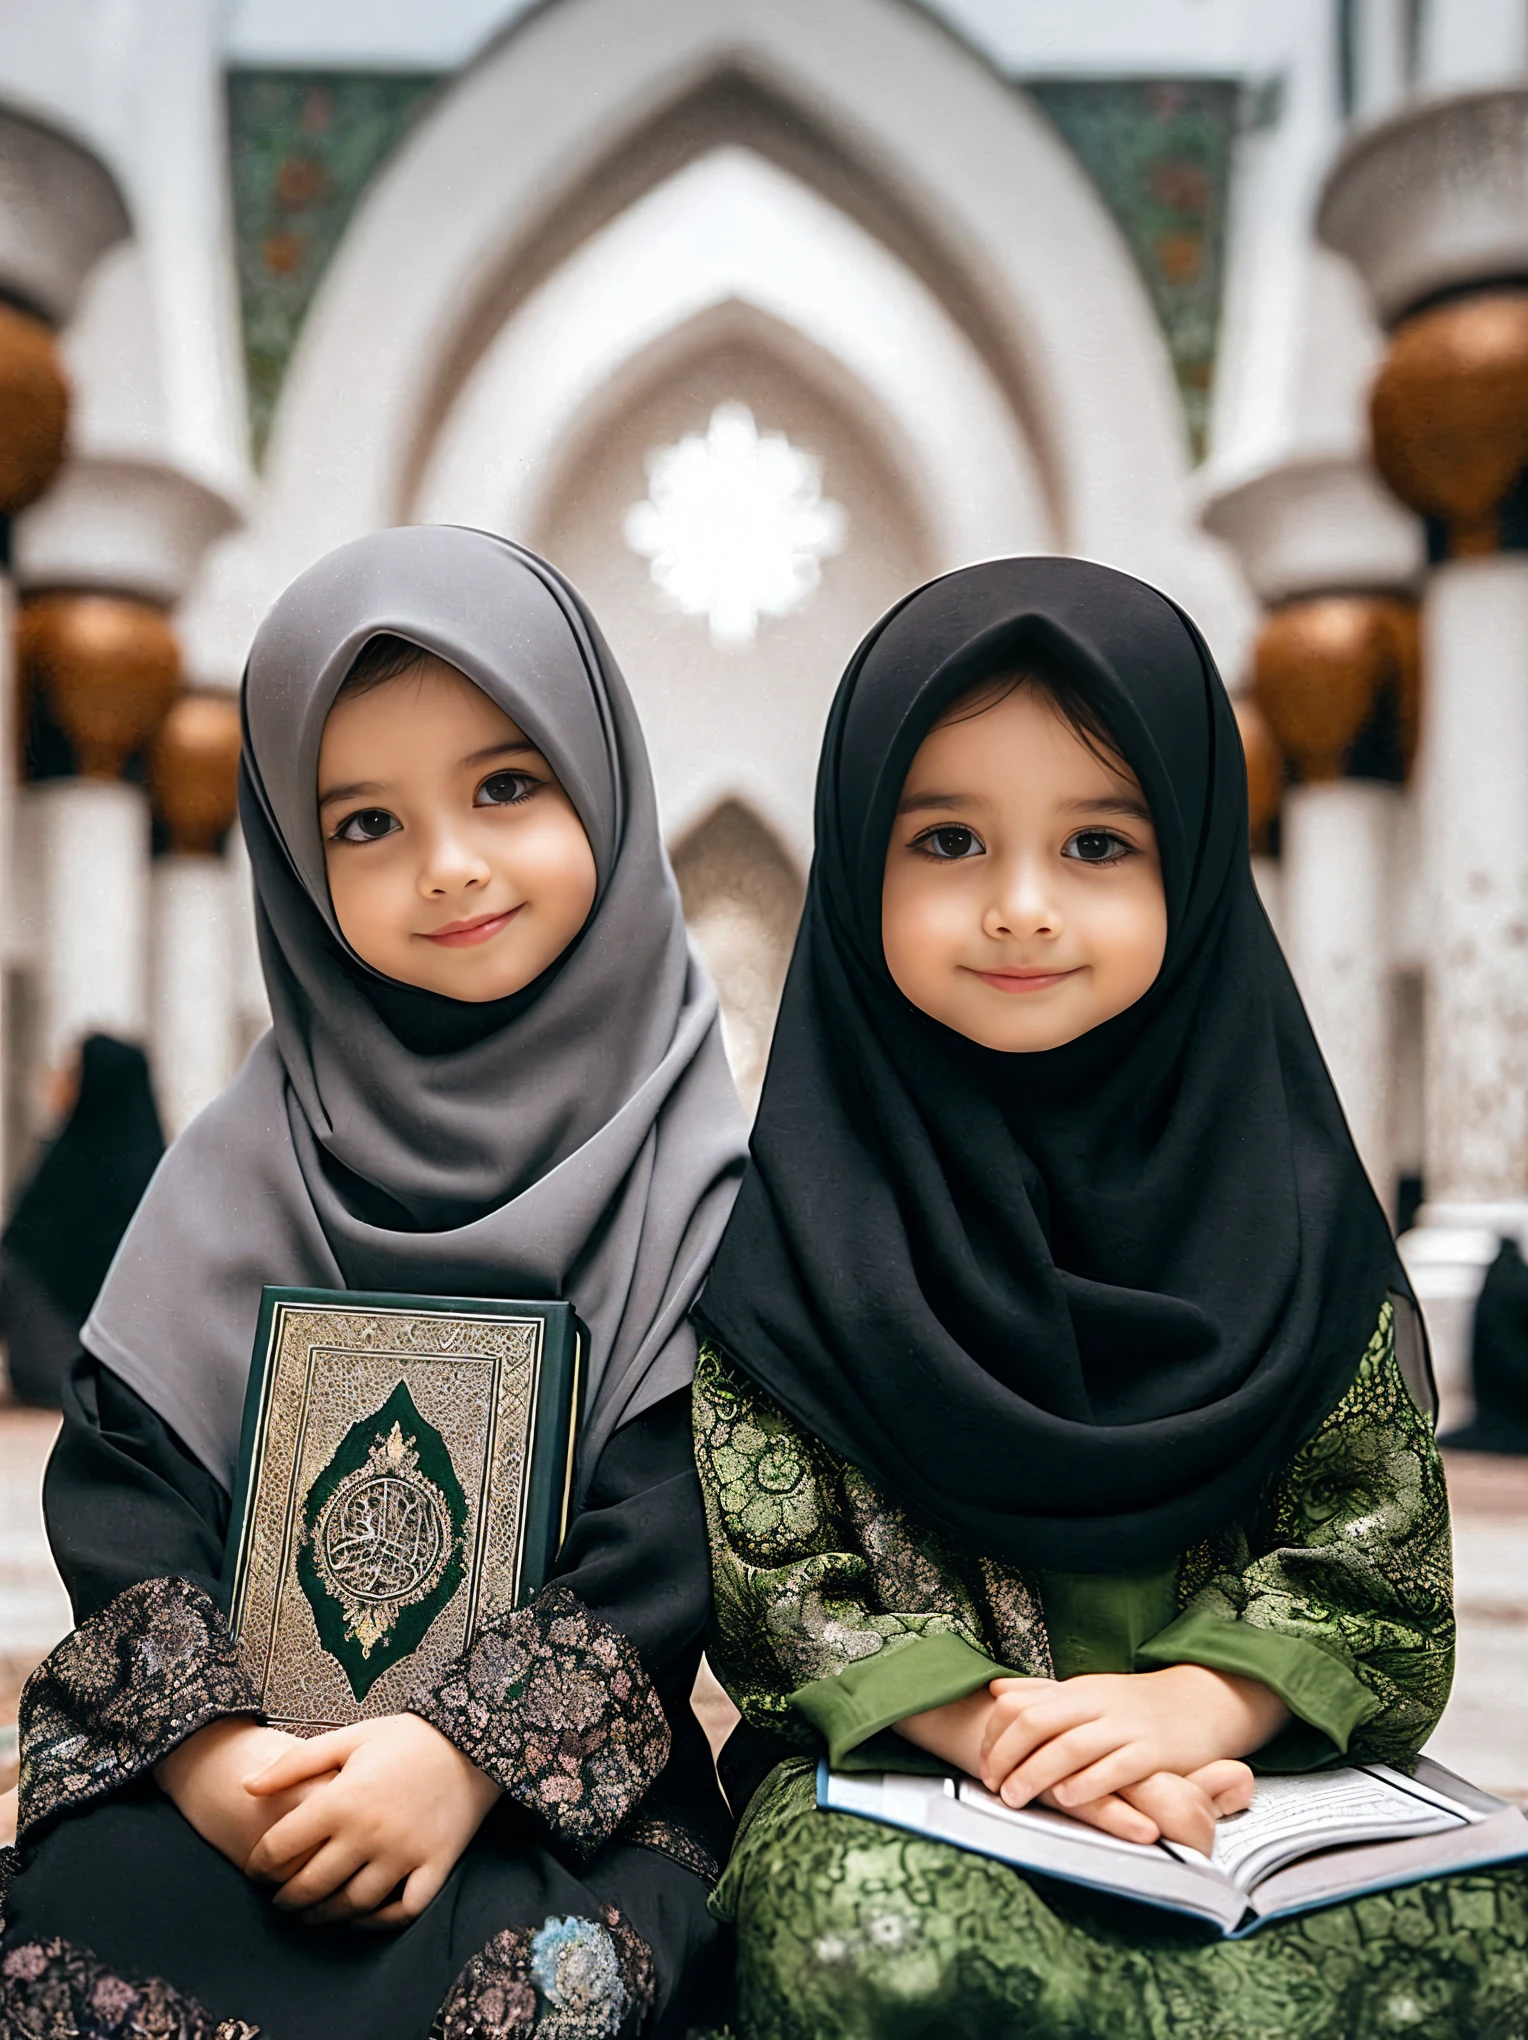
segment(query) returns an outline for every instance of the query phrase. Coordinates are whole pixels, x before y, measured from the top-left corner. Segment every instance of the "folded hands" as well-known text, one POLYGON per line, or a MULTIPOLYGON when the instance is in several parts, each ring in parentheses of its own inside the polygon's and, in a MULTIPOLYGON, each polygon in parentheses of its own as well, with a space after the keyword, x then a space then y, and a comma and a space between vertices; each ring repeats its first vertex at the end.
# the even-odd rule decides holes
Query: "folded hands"
POLYGON ((1148 1844, 1165 1837, 1210 1853, 1216 1820, 1251 1803, 1253 1775, 1241 1758, 1264 1745, 1288 1717, 1282 1702, 1259 1681, 1185 1664, 1150 1673, 1082 1675, 1066 1680, 1000 1678, 968 1697, 902 1720, 898 1728, 907 1739, 971 1773, 1015 1809, 1035 1801, 1060 1809, 1121 1839, 1148 1844))

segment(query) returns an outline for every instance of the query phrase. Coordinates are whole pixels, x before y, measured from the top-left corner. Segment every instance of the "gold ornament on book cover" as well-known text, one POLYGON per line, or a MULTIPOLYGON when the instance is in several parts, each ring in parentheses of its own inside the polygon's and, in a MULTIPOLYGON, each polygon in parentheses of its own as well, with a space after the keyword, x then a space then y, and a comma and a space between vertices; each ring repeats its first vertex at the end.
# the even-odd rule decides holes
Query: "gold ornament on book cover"
POLYGON ((399 1708, 442 1673, 482 1626, 538 1590, 564 1526, 571 1468, 577 1361, 571 1314, 563 1305, 444 1305, 433 1300, 365 1298, 270 1290, 257 1346, 241 1479, 244 1510, 235 1545, 232 1619, 241 1652, 274 1724, 312 1731, 399 1708))

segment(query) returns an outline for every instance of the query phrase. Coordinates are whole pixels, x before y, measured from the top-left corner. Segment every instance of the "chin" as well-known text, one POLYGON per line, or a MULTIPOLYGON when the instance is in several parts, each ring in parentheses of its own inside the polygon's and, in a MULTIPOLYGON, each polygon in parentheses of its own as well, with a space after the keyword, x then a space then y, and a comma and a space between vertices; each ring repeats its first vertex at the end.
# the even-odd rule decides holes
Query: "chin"
POLYGON ((1013 1025, 1010 1015, 994 1016, 971 1016, 971 1024, 963 1025, 953 1019, 950 1024, 972 1041, 994 1052, 1011 1054, 1042 1053, 1065 1045, 1087 1032, 1094 1023, 1086 1019, 1070 1024, 1058 1018, 1021 1027, 1013 1025))

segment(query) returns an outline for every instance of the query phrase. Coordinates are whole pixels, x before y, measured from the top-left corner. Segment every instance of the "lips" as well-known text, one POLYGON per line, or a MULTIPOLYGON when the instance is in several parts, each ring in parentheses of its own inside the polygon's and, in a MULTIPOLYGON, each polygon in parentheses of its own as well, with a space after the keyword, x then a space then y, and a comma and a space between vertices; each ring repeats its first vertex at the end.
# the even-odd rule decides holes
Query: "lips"
POLYGON ((992 972, 978 971, 974 974, 992 988, 1006 994, 1024 994, 1041 992, 1061 984, 1076 973, 1079 967, 1061 971, 1022 971, 992 972))
POLYGON ((440 946, 455 948, 473 946, 491 939, 508 926, 520 910, 519 906, 504 912, 485 915, 448 924, 443 928, 425 933, 424 938, 440 946))

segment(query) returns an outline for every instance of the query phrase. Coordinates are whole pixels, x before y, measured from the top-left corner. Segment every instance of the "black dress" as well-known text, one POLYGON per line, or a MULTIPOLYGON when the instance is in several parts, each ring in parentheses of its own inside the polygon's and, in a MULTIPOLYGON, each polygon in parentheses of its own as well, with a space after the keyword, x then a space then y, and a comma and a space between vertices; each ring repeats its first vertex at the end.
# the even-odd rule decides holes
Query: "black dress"
POLYGON ((423 2040, 610 2040, 639 2033, 678 2037, 711 2007, 725 1963, 721 1933, 705 1906, 729 1832, 707 1745, 689 1705, 709 1602, 707 1543, 691 1445, 688 1389, 620 1429, 604 1451, 551 1583, 532 1605, 496 1623, 414 1707, 502 1786, 503 1795, 432 1905, 394 1937, 300 1925, 194 1831, 152 1780, 153 1765, 211 1719, 256 1711, 227 1632, 219 1584, 230 1500, 160 1419, 113 1373, 86 1354, 65 1389, 65 1423, 43 1489, 49 1534, 79 1625, 34 1675, 22 1699, 21 1840, 0 1858, 5 1930, 0 1940, 0 2031, 6 2036, 174 2036, 174 2040, 423 2040))

